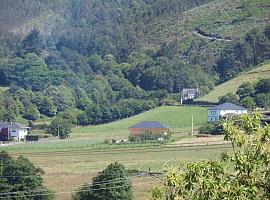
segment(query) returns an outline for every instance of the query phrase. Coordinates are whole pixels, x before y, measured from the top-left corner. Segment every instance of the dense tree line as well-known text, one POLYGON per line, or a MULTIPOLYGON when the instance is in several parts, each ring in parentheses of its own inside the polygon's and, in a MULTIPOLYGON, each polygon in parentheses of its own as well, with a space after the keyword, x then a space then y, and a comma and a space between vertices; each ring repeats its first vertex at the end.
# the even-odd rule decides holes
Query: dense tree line
POLYGON ((239 74, 240 72, 258 64, 270 58, 270 26, 268 26, 263 30, 261 31, 257 29, 254 29, 246 35, 243 41, 238 41, 237 43, 230 45, 225 48, 221 54, 221 58, 217 61, 216 70, 220 75, 220 82, 222 82, 232 78, 239 74))

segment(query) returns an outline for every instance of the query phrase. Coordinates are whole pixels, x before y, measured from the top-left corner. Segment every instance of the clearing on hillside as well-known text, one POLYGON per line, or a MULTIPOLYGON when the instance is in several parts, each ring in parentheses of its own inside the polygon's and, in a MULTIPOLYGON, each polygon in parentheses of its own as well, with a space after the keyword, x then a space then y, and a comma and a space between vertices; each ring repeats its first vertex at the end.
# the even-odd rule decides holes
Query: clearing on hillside
POLYGON ((229 92, 235 93, 240 85, 245 82, 255 82, 263 78, 269 78, 270 76, 270 61, 261 64, 256 68, 254 69, 244 73, 237 77, 226 82, 215 87, 215 89, 206 95, 196 100, 197 101, 216 103, 218 102, 218 97, 224 95, 229 92))

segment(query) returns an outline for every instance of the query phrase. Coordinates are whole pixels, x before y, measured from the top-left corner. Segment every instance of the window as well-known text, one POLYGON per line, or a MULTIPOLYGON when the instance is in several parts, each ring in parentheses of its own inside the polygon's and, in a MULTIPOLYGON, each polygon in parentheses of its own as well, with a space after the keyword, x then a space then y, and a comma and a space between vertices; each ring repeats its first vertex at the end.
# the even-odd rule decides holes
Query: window
POLYGON ((210 115, 213 116, 217 115, 217 111, 210 111, 210 115))

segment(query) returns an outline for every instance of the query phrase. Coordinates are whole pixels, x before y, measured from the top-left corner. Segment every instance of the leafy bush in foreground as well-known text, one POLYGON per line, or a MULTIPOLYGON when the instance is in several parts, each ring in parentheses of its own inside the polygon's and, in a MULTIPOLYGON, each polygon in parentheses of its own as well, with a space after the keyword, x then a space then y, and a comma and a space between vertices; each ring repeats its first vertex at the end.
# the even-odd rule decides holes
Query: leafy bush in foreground
POLYGON ((151 200, 169 199, 167 200, 183 199, 204 200, 235 199, 258 200, 268 200, 270 197, 270 173, 269 169, 270 157, 270 126, 260 127, 261 116, 255 113, 251 116, 245 115, 240 118, 240 123, 232 120, 227 120, 223 125, 225 136, 225 141, 232 141, 232 153, 226 153, 222 154, 222 158, 217 160, 211 160, 189 163, 182 167, 172 168, 168 168, 166 172, 166 177, 162 188, 152 189, 151 196, 151 200))

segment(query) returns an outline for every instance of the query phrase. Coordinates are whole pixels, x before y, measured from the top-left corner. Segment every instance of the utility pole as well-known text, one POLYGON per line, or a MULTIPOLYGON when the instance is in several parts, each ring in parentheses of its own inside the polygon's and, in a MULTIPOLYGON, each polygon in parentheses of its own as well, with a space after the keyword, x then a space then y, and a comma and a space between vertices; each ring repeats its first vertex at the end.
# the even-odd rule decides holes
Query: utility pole
POLYGON ((7 139, 9 143, 10 137, 9 133, 10 135, 10 130, 8 126, 7 131, 7 139))
POLYGON ((59 123, 57 124, 58 128, 58 132, 57 130, 58 137, 59 139, 59 123))
POLYGON ((3 162, 1 162, 0 167, 0 172, 2 173, 0 173, 2 178, 3 174, 3 162))
POLYGON ((192 114, 192 125, 191 129, 192 127, 191 131, 191 135, 195 134, 194 133, 194 118, 192 114))

